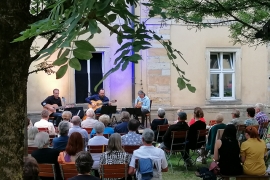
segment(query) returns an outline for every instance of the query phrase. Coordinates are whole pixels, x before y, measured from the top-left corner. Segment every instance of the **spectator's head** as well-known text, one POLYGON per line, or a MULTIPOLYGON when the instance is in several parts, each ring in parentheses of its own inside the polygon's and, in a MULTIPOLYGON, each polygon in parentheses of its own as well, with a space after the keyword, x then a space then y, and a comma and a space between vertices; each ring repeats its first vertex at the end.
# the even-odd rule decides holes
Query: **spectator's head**
POLYGON ((142 141, 143 141, 145 145, 152 145, 152 143, 154 140, 154 134, 153 130, 152 130, 148 128, 147 128, 145 129, 144 130, 142 136, 142 141))
POLYGON ((95 115, 95 113, 93 109, 91 108, 89 108, 86 112, 86 116, 94 119, 95 115))
POLYGON ((110 121, 110 117, 109 116, 104 114, 105 115, 102 115, 99 117, 99 121, 103 123, 105 126, 106 127, 107 127, 110 121))
POLYGON ((66 121, 70 121, 72 116, 72 113, 69 111, 64 111, 62 114, 62 119, 66 121))
POLYGON ((23 180, 39 180, 39 175, 38 177, 39 171, 39 169, 37 161, 36 162, 35 158, 31 157, 27 156, 29 157, 24 157, 24 161, 23 174, 23 180))
POLYGON ((237 140, 236 138, 236 134, 237 130, 235 126, 236 125, 230 124, 228 124, 225 128, 221 139, 236 140, 237 140))
POLYGON ((144 98, 145 97, 145 93, 141 90, 138 91, 138 95, 140 98, 144 98))
POLYGON ((182 112, 178 112, 178 121, 183 121, 187 120, 187 114, 185 112, 181 111, 182 112))
POLYGON ((164 118, 165 114, 165 110, 163 108, 159 108, 157 112, 158 114, 159 119, 160 118, 164 118))
POLYGON ((219 114, 216 115, 216 119, 217 123, 222 123, 224 119, 223 115, 219 113, 219 114))
POLYGON ((203 111, 200 107, 196 107, 194 110, 194 118, 199 119, 204 117, 204 115, 203 111))
POLYGON ((261 103, 257 103, 255 106, 255 111, 256 113, 261 112, 265 111, 264 110, 264 105, 261 103))
POLYGON ((81 120, 79 116, 73 116, 72 121, 73 125, 75 126, 79 126, 81 122, 81 120))
POLYGON ((105 91, 102 87, 99 91, 99 97, 103 98, 104 96, 105 98, 105 91))
POLYGON ((256 138, 259 142, 260 140, 257 128, 256 128, 253 126, 248 126, 247 128, 246 126, 245 135, 246 139, 252 138, 256 138))
POLYGON ((37 127, 29 127, 28 130, 28 140, 34 140, 37 133, 39 132, 37 127))
POLYGON ((49 118, 49 111, 44 109, 43 111, 42 109, 41 115, 42 119, 48 120, 49 118))
POLYGON ((68 135, 69 130, 70 126, 69 127, 69 122, 65 121, 63 121, 59 123, 58 128, 60 136, 64 136, 68 135))
POLYGON ((246 112, 247 111, 248 118, 249 117, 254 118, 255 114, 255 109, 252 107, 248 108, 247 108, 246 112))
POLYGON ((54 89, 53 92, 54 97, 58 99, 59 95, 59 89, 54 89))
POLYGON ((66 149, 65 149, 68 155, 73 156, 77 154, 79 152, 83 150, 83 139, 81 134, 77 132, 73 132, 70 136, 67 144, 66 149))
POLYGON ((123 150, 121 142, 121 138, 120 134, 116 133, 115 133, 113 134, 109 137, 109 139, 107 149, 107 151, 111 153, 113 151, 120 151, 124 152, 124 148, 123 150))
POLYGON ((129 131, 137 131, 140 125, 139 121, 135 119, 131 119, 128 123, 128 127, 129 131))
POLYGON ((48 147, 50 142, 49 141, 49 134, 46 132, 38 132, 35 137, 34 142, 34 143, 39 149, 46 148, 48 147))
POLYGON ((96 132, 97 135, 103 135, 105 127, 105 125, 101 122, 96 122, 94 126, 94 128, 96 132))
POLYGON ((122 111, 121 114, 121 120, 124 121, 128 122, 130 120, 130 116, 129 112, 125 111, 122 111))
POLYGON ((231 114, 232 114, 232 117, 233 119, 241 117, 240 116, 240 111, 238 109, 234 109, 231 114))
POLYGON ((79 152, 76 156, 75 165, 78 172, 78 173, 83 175, 85 174, 89 174, 92 168, 93 164, 93 162, 94 162, 90 153, 85 151, 83 151, 79 152))

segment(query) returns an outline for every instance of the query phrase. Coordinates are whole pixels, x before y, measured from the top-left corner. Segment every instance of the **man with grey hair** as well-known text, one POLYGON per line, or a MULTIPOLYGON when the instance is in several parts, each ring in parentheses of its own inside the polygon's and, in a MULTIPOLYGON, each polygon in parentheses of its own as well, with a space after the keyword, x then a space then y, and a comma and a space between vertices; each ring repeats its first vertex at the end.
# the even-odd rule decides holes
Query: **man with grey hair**
POLYGON ((49 112, 47 110, 43 110, 41 113, 41 115, 42 119, 34 124, 34 127, 41 128, 48 128, 49 134, 51 135, 55 135, 55 129, 53 123, 49 122, 48 123, 49 116, 49 112))
POLYGON ((81 120, 79 116, 73 116, 72 120, 73 126, 73 127, 69 129, 69 131, 68 136, 69 136, 74 132, 79 132, 85 140, 86 144, 88 141, 88 134, 86 130, 81 128, 80 126, 81 120))
POLYGON ((264 105, 261 103, 257 103, 255 106, 255 112, 256 114, 254 118, 258 121, 259 126, 259 130, 258 131, 261 139, 263 136, 264 131, 263 127, 262 127, 265 122, 268 122, 269 118, 268 117, 264 112, 264 105))
MULTIPOLYGON (((134 151, 129 165, 129 169, 128 173, 132 175, 133 174, 135 173, 135 163, 136 159, 139 159, 139 166, 141 164, 140 159, 151 159, 155 166, 155 168, 153 168, 153 178, 150 180, 161 180, 162 178, 162 173, 160 172, 167 172, 168 170, 168 164, 165 155, 164 151, 162 149, 154 147, 152 143, 154 139, 154 133, 151 129, 147 128, 143 131, 142 137, 143 145, 138 149, 134 151)), ((152 163, 146 162, 143 167, 148 166, 153 166, 152 163)), ((141 175, 139 171, 137 171, 137 178, 141 177, 141 175)))
MULTIPOLYGON (((137 108, 141 108, 141 115, 142 119, 141 123, 140 128, 144 129, 145 128, 144 125, 146 114, 150 113, 150 100, 141 89, 139 92, 138 90, 138 96, 135 101, 135 107, 137 108)), ((139 120, 138 119, 138 115, 136 115, 135 119, 139 120)))
POLYGON ((93 109, 89 108, 86 112, 86 114, 87 118, 83 121, 82 120, 81 127, 84 128, 94 128, 95 123, 99 122, 97 121, 99 120, 94 119, 95 115, 95 111, 94 113, 93 109))
POLYGON ((238 109, 234 109, 231 114, 232 114, 232 120, 228 123, 226 124, 232 124, 236 126, 241 125, 242 125, 244 124, 244 120, 239 119, 240 117, 240 111, 238 109))
POLYGON ((68 142, 69 137, 68 134, 70 126, 68 121, 63 121, 59 123, 58 128, 60 136, 61 137, 58 137, 54 138, 52 142, 53 148, 58 150, 61 151, 65 150, 66 146, 68 142))

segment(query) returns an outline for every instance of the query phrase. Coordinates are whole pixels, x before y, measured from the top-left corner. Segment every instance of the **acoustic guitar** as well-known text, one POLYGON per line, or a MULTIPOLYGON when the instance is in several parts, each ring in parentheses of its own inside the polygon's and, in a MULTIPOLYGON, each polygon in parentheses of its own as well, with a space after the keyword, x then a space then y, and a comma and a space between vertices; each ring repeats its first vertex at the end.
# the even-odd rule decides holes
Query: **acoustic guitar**
POLYGON ((95 112, 95 110, 102 107, 102 105, 105 105, 111 103, 116 103, 117 101, 118 100, 113 100, 106 102, 103 103, 101 100, 96 100, 98 101, 91 100, 91 102, 92 104, 90 104, 89 103, 88 108, 92 108, 95 112), (97 105, 93 107, 92 105, 94 103, 95 104, 97 105))
POLYGON ((53 105, 48 104, 47 103, 48 107, 43 106, 45 107, 42 108, 46 110, 49 111, 50 114, 56 112, 56 109, 69 108, 74 107, 75 104, 73 102, 72 104, 68 104, 65 106, 58 106, 57 104, 53 104, 53 105), (54 111, 53 111, 50 109, 51 107, 54 108, 54 111))

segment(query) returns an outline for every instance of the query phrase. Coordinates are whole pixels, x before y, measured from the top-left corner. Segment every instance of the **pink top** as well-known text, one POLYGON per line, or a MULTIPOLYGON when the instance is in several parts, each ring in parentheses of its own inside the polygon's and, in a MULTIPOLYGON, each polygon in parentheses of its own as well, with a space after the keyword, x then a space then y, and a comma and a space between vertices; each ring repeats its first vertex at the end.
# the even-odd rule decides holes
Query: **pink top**
MULTIPOLYGON (((189 127, 190 126, 195 123, 195 119, 193 119, 195 118, 191 119, 188 123, 189 127)), ((201 121, 206 122, 204 118, 200 118, 201 121)))

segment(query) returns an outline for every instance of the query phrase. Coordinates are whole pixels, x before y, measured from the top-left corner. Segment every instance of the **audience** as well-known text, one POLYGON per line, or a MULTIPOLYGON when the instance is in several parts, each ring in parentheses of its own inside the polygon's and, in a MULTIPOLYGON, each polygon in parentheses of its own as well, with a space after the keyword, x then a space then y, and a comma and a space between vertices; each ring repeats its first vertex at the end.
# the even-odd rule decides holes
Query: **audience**
POLYGON ((241 125, 245 124, 244 123, 244 121, 238 118, 240 118, 240 111, 236 109, 235 108, 231 114, 232 114, 232 120, 228 123, 226 124, 232 124, 236 126, 241 125))
POLYGON ((86 130, 81 128, 80 126, 81 120, 79 116, 73 116, 72 120, 73 126, 73 127, 69 129, 69 131, 68 136, 69 136, 74 132, 79 132, 82 136, 84 138, 86 145, 88 141, 88 134, 86 130))
POLYGON ((200 107, 196 107, 194 110, 194 112, 201 111, 200 116, 199 118, 198 116, 196 120, 195 117, 190 120, 188 124, 190 127, 192 125, 199 120, 205 123, 206 123, 205 119, 204 118, 204 114, 201 108, 200 107))
POLYGON ((122 111, 121 113, 121 117, 122 123, 118 124, 114 129, 114 132, 117 133, 128 133, 128 130, 129 132, 127 125, 128 127, 128 122, 130 119, 130 114, 126 111, 122 111))
POLYGON ((41 120, 36 122, 34 125, 35 127, 40 128, 48 128, 48 130, 50 135, 55 135, 55 129, 53 123, 49 122, 48 123, 49 115, 49 111, 45 110, 44 109, 41 113, 42 120, 41 118, 41 120))
POLYGON ((264 137, 263 136, 264 131, 263 127, 262 127, 265 122, 268 122, 269 119, 267 115, 263 112, 264 110, 264 105, 260 103, 257 103, 255 106, 255 111, 256 113, 255 118, 258 122, 259 126, 259 130, 258 130, 260 138, 264 137))
POLYGON ((82 136, 79 132, 73 132, 70 136, 68 140, 67 147, 66 145, 65 151, 61 152, 58 157, 58 160, 59 164, 74 164, 75 162, 75 157, 77 153, 84 150, 84 144, 82 136))
MULTIPOLYGON (((154 133, 151 129, 147 128, 143 131, 142 137, 143 145, 138 149, 134 151, 129 165, 129 169, 128 173, 132 175, 133 174, 135 173, 135 160, 139 158, 139 164, 141 168, 148 169, 153 169, 153 177, 155 177, 155 179, 162 179, 162 175, 161 171, 163 172, 167 172, 168 170, 168 164, 165 155, 164 151, 162 149, 154 147, 152 143, 154 139, 154 133), (153 162, 146 161, 148 160, 144 161, 148 158, 153 162), (153 164, 154 164, 156 168, 153 168, 153 164), (140 160, 140 159, 144 159, 144 160, 140 160)), ((142 174, 138 170, 137 177, 138 179, 142 179, 142 174)))
POLYGON ((217 124, 216 124, 213 126, 211 128, 209 132, 208 139, 206 146, 206 150, 211 152, 210 153, 212 156, 214 153, 214 148, 216 139, 216 135, 219 129, 225 129, 226 125, 227 124, 222 123, 224 119, 223 115, 221 114, 217 114, 216 119, 217 124))
POLYGON ((35 137, 38 132, 39 132, 37 128, 35 127, 29 127, 28 130, 28 147, 36 147, 36 146, 34 142, 35 137))
POLYGON ((70 129, 72 126, 73 128, 73 124, 70 122, 72 117, 72 113, 69 111, 64 111, 62 114, 62 118, 63 120, 68 122, 69 124, 70 129))
POLYGON ((76 157, 75 164, 76 168, 78 172, 78 175, 74 177, 68 179, 71 180, 100 180, 100 179, 91 175, 91 169, 93 164, 93 160, 91 154, 88 152, 87 152, 81 151, 83 152, 79 152, 76 157))
MULTIPOLYGON (((103 123, 105 126, 105 128, 103 134, 108 134, 110 135, 114 133, 114 129, 112 127, 108 127, 109 121, 110 121, 110 117, 109 116, 104 114, 105 115, 101 115, 99 118, 99 121, 103 123)), ((96 134, 95 128, 94 128, 91 133, 91 136, 95 134, 96 134)))
POLYGON ((86 114, 87 118, 81 123, 81 127, 84 128, 94 128, 95 123, 99 121, 93 118, 95 118, 95 113, 93 109, 89 108, 86 112, 86 114))
POLYGON ((39 180, 39 169, 37 161, 32 157, 28 156, 30 157, 24 157, 24 161, 23 174, 23 180, 39 180))
POLYGON ((247 126, 250 126, 259 125, 257 120, 255 118, 254 120, 255 113, 255 109, 251 107, 252 108, 247 108, 246 112, 247 110, 247 117, 248 115, 249 119, 245 120, 244 124, 247 126))
POLYGON ((28 118, 27 117, 28 124, 27 128, 30 129, 28 128, 33 127, 33 125, 32 121, 28 118))
POLYGON ((236 132, 237 132, 236 128, 234 124, 230 124, 225 127, 222 137, 221 138, 221 139, 216 141, 214 151, 214 160, 219 163, 218 164, 220 169, 220 173, 223 175, 227 175, 230 176, 235 175, 239 175, 243 174, 243 168, 241 164, 240 157, 240 143, 237 141, 236 136, 236 132))
POLYGON ((58 137, 54 138, 52 142, 53 148, 58 150, 61 151, 65 150, 66 146, 67 146, 68 140, 69 139, 68 134, 70 126, 69 122, 64 120, 65 121, 60 122, 58 126, 58 130, 59 130, 60 137, 58 137))
POLYGON ((136 133, 137 132, 140 125, 139 121, 135 119, 133 119, 128 122, 128 128, 129 130, 128 134, 126 134, 121 137, 122 143, 122 145, 142 145, 142 140, 141 135, 136 133))
MULTIPOLYGON (((165 117, 165 110, 163 108, 159 108, 157 112, 158 114, 158 119, 154 119, 151 124, 151 129, 154 131, 155 135, 155 140, 156 142, 156 138, 158 133, 158 126, 160 125, 164 125, 168 124, 168 120, 165 117)), ((164 134, 162 131, 160 134, 161 136, 164 135, 165 131, 164 134)))

